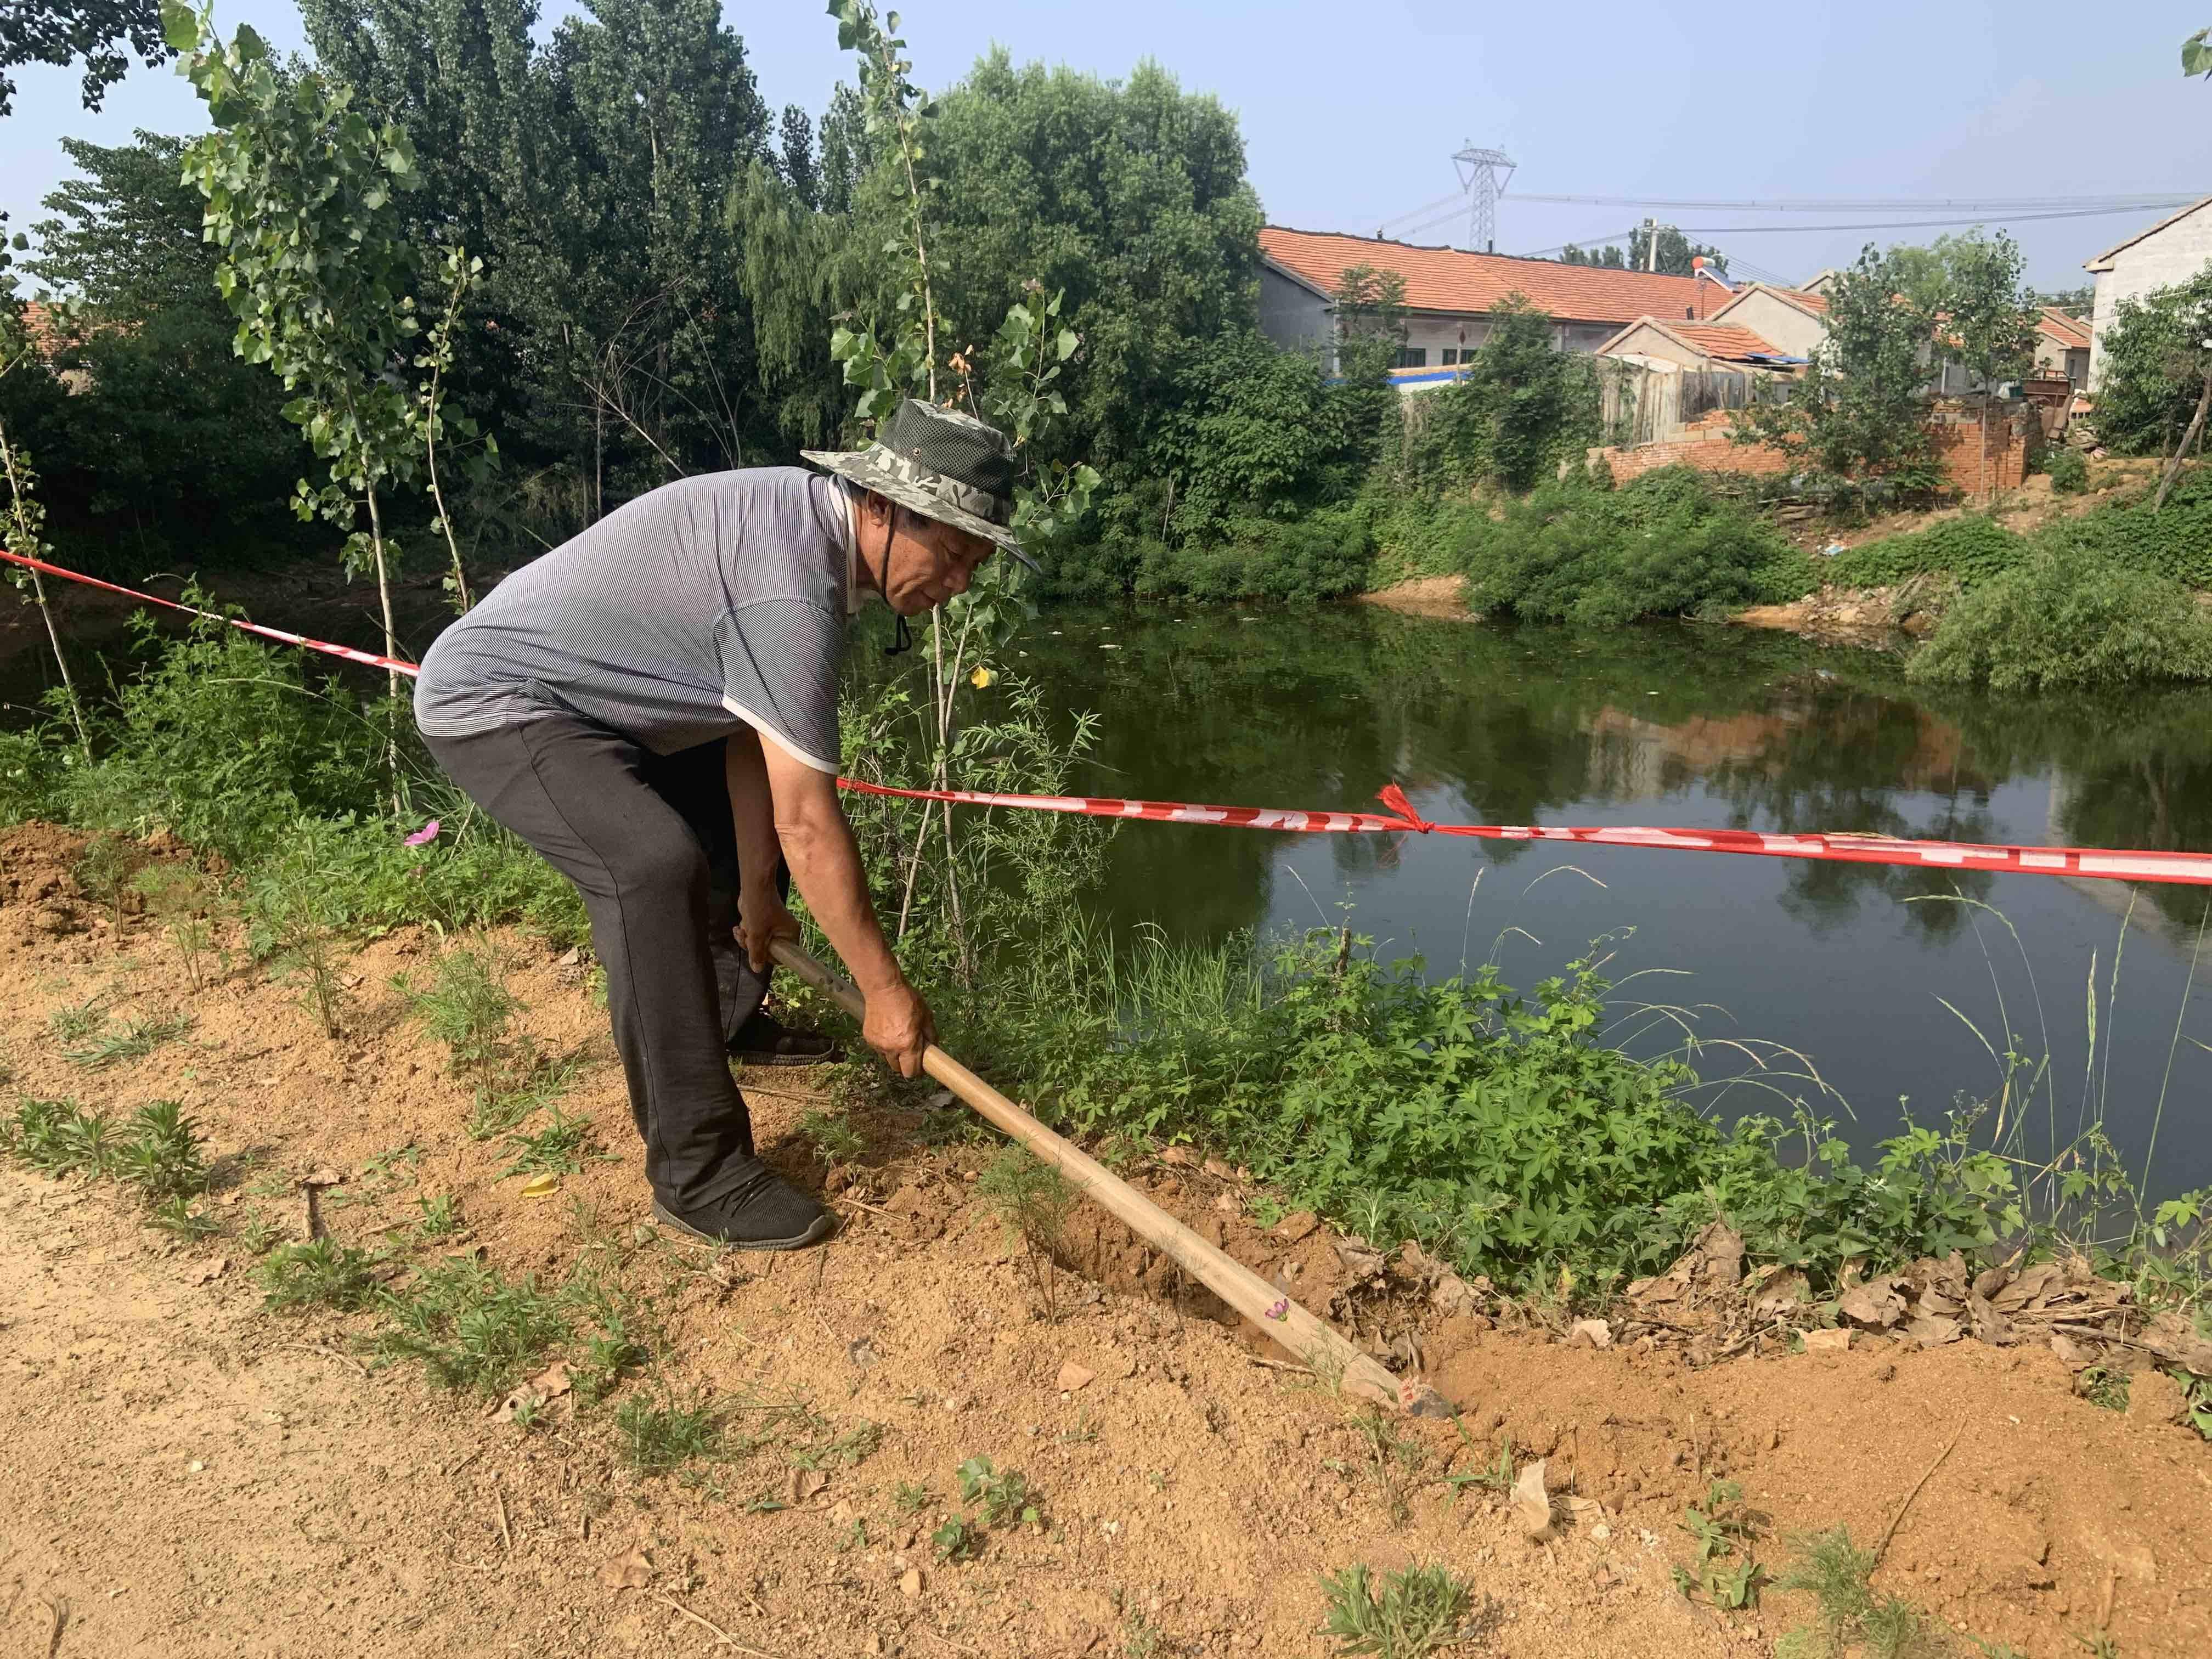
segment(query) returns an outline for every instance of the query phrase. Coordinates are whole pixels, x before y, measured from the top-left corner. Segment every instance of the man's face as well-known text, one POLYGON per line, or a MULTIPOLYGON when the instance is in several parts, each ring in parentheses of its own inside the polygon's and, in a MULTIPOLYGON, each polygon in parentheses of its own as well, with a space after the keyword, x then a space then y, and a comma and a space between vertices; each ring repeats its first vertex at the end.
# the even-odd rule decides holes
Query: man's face
MULTIPOLYGON (((904 508, 898 509, 881 573, 883 592, 892 610, 903 616, 917 616, 966 591, 976 568, 995 550, 994 543, 904 508)), ((882 545, 886 527, 893 522, 893 503, 872 494, 864 501, 863 558, 882 545)))

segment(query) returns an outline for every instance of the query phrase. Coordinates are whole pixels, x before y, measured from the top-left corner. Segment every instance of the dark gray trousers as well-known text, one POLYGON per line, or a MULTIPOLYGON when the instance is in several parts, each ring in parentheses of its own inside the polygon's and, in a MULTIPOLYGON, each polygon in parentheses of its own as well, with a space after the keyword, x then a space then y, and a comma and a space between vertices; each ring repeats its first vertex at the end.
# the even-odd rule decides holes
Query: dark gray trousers
MULTIPOLYGON (((590 921, 593 951, 606 971, 609 1011, 636 1126, 646 1146, 647 1177, 657 1194, 685 1210, 708 1206, 749 1172, 737 1167, 755 1153, 748 1112, 730 1071, 726 1042, 762 1005, 767 978, 752 971, 734 939, 739 872, 720 740, 664 757, 610 729, 565 712, 462 737, 424 735, 428 748, 450 777, 490 816, 528 842, 579 888, 590 921)), ((779 867, 779 888, 788 893, 788 872, 779 867)))

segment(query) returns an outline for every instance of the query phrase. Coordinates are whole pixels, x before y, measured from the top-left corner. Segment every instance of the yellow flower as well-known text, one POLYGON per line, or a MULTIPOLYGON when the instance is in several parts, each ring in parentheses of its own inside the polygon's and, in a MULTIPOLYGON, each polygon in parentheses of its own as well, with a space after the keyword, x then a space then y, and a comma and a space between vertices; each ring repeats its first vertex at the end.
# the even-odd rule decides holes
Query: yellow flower
POLYGON ((986 689, 994 682, 996 677, 994 672, 988 667, 978 665, 969 676, 969 682, 977 690, 986 689))

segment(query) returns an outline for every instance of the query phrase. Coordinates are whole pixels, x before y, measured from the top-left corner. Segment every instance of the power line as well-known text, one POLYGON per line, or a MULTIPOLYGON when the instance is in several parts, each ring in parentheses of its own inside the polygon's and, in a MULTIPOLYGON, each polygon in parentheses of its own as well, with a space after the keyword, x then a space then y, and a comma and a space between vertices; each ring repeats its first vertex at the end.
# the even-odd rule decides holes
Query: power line
POLYGON ((1637 198, 1629 197, 1514 192, 1510 198, 1516 202, 1706 210, 1748 210, 1767 212, 1936 211, 2005 214, 2055 210, 2130 210, 2185 205, 2203 198, 2171 192, 2131 195, 2109 193, 2089 196, 1997 198, 1840 198, 1701 199, 1637 198))

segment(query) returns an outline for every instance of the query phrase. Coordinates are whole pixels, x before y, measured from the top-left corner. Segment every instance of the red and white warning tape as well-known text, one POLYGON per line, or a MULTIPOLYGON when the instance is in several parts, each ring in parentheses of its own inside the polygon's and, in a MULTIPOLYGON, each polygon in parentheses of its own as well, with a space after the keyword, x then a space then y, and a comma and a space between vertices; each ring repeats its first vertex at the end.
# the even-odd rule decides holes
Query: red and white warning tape
MULTIPOLYGON (((2212 885, 2212 854, 2179 852, 1977 844, 1833 834, 1772 835, 1734 830, 1630 826, 1516 826, 1437 823, 1423 818, 1395 782, 1378 793, 1387 813, 1322 811, 1205 805, 1116 798, 1030 795, 954 790, 908 789, 841 777, 839 786, 850 791, 901 799, 1148 821, 1304 833, 1415 833, 1511 841, 1553 841, 1682 851, 2187 884, 2212 885)), ((418 673, 417 665, 212 613, 1 550, 1 560, 183 613, 219 621, 262 637, 411 677, 418 673)))

